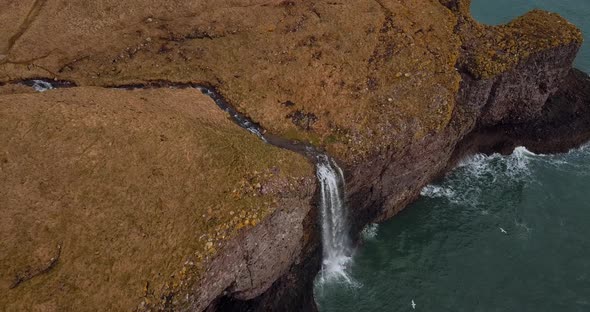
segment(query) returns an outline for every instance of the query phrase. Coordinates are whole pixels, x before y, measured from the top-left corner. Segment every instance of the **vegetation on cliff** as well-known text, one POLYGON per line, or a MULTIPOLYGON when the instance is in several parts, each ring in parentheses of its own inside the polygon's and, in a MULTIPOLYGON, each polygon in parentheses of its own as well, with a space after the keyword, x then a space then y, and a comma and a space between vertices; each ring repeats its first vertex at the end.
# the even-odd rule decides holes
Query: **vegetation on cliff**
POLYGON ((307 2, 254 0, 238 5, 228 1, 177 1, 174 5, 159 7, 154 0, 136 7, 132 3, 110 4, 100 2, 75 5, 41 1, 42 9, 35 12, 35 21, 27 21, 26 30, 5 50, 2 80, 36 76, 53 76, 74 81, 82 85, 110 85, 157 80, 202 82, 216 86, 233 105, 274 134, 326 147, 334 156, 346 163, 351 163, 393 148, 401 148, 411 142, 442 130, 450 120, 460 79, 455 66, 464 69, 477 78, 488 78, 505 71, 535 52, 564 44, 581 42, 580 31, 556 14, 534 11, 504 26, 483 26, 472 20, 469 13, 469 1, 449 0, 424 0, 414 1, 388 0, 341 2, 311 1, 307 2))
POLYGON ((134 310, 139 303, 168 304, 173 294, 197 279, 204 266, 224 246, 224 242, 235 237, 243 230, 257 225, 278 207, 291 209, 282 205, 284 198, 295 198, 309 206, 310 195, 301 194, 302 185, 314 183, 312 166, 301 156, 263 143, 237 126, 209 99, 195 90, 157 90, 131 91, 84 87, 50 91, 40 94, 0 95, 0 182, 0 204, 2 208, 0 222, 0 285, 3 295, 0 299, 0 307, 6 311, 35 310, 55 311, 72 310, 134 310))
POLYGON ((575 45, 580 46, 583 40, 581 31, 575 26, 557 14, 535 9, 505 25, 491 26, 480 24, 474 20, 469 12, 470 0, 455 0, 447 1, 441 0, 441 2, 453 10, 458 15, 458 23, 457 32, 461 38, 463 54, 457 65, 478 79, 488 79, 507 71, 536 53, 566 45, 575 45))
POLYGON ((334 156, 347 162, 377 153, 395 143, 400 147, 408 140, 413 140, 444 127, 449 121, 459 83, 459 75, 453 70, 459 54, 459 39, 453 32, 457 20, 449 10, 432 0, 412 1, 300 2, 286 1, 250 1, 246 4, 237 5, 231 1, 178 1, 176 9, 164 7, 157 8, 150 2, 141 5, 93 3, 61 6, 47 2, 28 29, 12 46, 3 65, 4 80, 35 76, 55 76, 85 85, 110 85, 157 80, 204 82, 216 86, 233 105, 274 134, 326 146, 334 156), (100 23, 95 22, 100 11, 100 23))
POLYGON ((83 87, 34 94, 14 83, 0 87, 0 142, 0 179, 5 186, 0 192, 1 219, 0 289, 11 289, 0 300, 0 306, 15 309, 61 310, 67 308, 117 310, 134 308, 141 302, 161 308, 186 291, 227 242, 264 221, 279 208, 293 209, 284 203, 285 198, 309 204, 310 194, 300 191, 314 185, 311 165, 300 156, 268 146, 232 123, 213 103, 193 90, 158 90, 131 91, 97 88, 154 81, 189 82, 215 86, 232 105, 273 134, 325 147, 346 169, 363 163, 371 180, 401 172, 399 189, 376 188, 366 183, 373 197, 367 203, 399 206, 411 200, 415 186, 425 183, 447 160, 425 158, 418 162, 411 155, 452 153, 454 142, 439 139, 445 136, 460 136, 473 125, 453 125, 462 75, 485 81, 529 59, 535 53, 566 45, 580 45, 580 31, 557 15, 536 10, 504 26, 487 26, 476 23, 469 15, 469 1, 453 0, 298 1, 276 0, 229 0, 167 1, 62 1, 28 0, 11 3, 0 15, 0 83, 38 77, 70 80, 83 87), (405 153, 400 171, 363 161, 397 153, 405 153), (386 203, 378 192, 395 189, 397 198, 386 203))

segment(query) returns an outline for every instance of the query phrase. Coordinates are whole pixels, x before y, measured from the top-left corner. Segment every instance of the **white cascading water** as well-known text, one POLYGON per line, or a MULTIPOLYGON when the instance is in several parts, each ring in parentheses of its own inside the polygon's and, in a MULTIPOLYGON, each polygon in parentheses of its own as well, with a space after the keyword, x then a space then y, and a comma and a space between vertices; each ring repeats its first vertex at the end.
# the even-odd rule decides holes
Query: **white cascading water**
POLYGON ((54 87, 51 83, 41 80, 32 80, 33 84, 32 87, 38 92, 45 92, 45 91, 54 89, 54 87))
MULTIPOLYGON (((319 278, 321 282, 333 280, 342 280, 350 284, 355 284, 347 274, 346 269, 352 258, 352 246, 349 234, 347 212, 344 202, 344 176, 342 171, 332 159, 309 146, 308 145, 303 153, 316 159, 316 173, 320 186, 320 207, 322 230, 323 263, 319 278)), ((266 143, 270 143, 264 135, 259 127, 233 109, 223 98, 212 89, 203 87, 196 88, 213 99, 220 108, 229 113, 236 123, 256 135, 266 143)))
MULTIPOLYGON (((344 202, 344 176, 340 167, 326 155, 320 153, 309 147, 305 153, 307 156, 313 155, 316 159, 316 173, 321 189, 320 208, 321 214, 323 258, 322 268, 319 278, 321 283, 334 280, 347 282, 351 285, 356 284, 348 275, 346 270, 352 259, 352 245, 350 239, 347 212, 344 202)), ((230 107, 219 94, 208 88, 201 86, 195 88, 213 99, 220 108, 229 113, 235 122, 260 138, 264 142, 269 143, 259 127, 230 107)), ((38 93, 56 88, 51 83, 43 80, 33 80, 31 85, 38 93)))
POLYGON ((325 155, 317 155, 316 174, 320 184, 320 207, 322 227, 322 236, 323 258, 322 270, 320 274, 320 280, 325 281, 336 279, 342 279, 348 282, 352 282, 346 271, 346 267, 350 263, 352 250, 349 235, 347 212, 344 202, 344 177, 342 171, 335 162, 325 155))

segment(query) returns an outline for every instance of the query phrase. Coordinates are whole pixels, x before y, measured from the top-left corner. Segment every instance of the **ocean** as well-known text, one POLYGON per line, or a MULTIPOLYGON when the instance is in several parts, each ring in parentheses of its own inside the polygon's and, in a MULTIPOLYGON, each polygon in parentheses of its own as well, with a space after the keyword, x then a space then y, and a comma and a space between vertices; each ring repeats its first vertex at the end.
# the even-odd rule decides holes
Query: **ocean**
MULTIPOLYGON (((370 225, 364 230, 362 244, 358 247, 348 274, 351 281, 337 281, 317 283, 315 289, 316 300, 321 312, 370 311, 415 311, 432 311, 462 311, 477 312, 508 311, 523 312, 590 311, 590 144, 564 154, 554 155, 536 155, 520 146, 511 156, 491 155, 476 155, 464 161, 444 179, 423 189, 421 198, 392 220, 378 225, 370 225)), ((473 0, 472 11, 474 17, 485 24, 504 23, 535 7, 559 13, 583 29, 586 40, 590 44, 590 0, 585 0, 473 0)), ((590 73, 590 45, 585 43, 574 65, 590 73)))

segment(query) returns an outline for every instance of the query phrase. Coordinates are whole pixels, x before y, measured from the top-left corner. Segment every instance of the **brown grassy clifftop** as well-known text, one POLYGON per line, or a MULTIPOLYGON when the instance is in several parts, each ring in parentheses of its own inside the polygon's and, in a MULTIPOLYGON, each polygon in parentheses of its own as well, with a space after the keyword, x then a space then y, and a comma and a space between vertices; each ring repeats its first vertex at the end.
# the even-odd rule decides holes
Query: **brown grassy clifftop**
POLYGON ((485 26, 473 21, 469 13, 470 1, 460 0, 385 0, 348 2, 256 0, 237 3, 232 1, 191 1, 176 0, 161 6, 159 1, 125 2, 98 1, 90 2, 24 1, 10 12, 11 19, 1 19, 8 37, 0 67, 0 81, 25 77, 46 76, 72 80, 82 85, 113 85, 151 80, 190 81, 215 85, 233 105, 274 134, 325 146, 333 155, 347 163, 356 162, 389 149, 397 149, 446 127, 454 109, 460 78, 455 69, 456 64, 477 78, 489 78, 510 69, 536 52, 571 43, 579 45, 581 41, 580 31, 556 14, 534 11, 503 26, 485 26), (21 27, 14 30, 8 26, 19 16, 21 27))
POLYGON ((237 126, 208 98, 193 90, 174 90, 164 89, 140 91, 109 90, 100 88, 73 88, 34 94, 0 95, 0 102, 0 216, 0 310, 7 311, 129 311, 137 308, 140 302, 159 304, 197 279, 203 267, 228 240, 265 219, 277 209, 298 209, 296 205, 283 206, 287 198, 306 206, 310 206, 311 194, 303 192, 314 185, 312 166, 299 155, 269 146, 237 126))
POLYGON ((497 25, 493 26, 480 24, 471 17, 470 10, 471 0, 440 0, 442 4, 450 8, 458 17, 457 32, 460 36, 462 44, 462 55, 457 66, 465 70, 477 79, 488 79, 510 70, 527 59, 534 54, 567 45, 581 46, 583 39, 581 31, 575 26, 557 14, 540 10, 534 10, 523 15, 504 25, 497 25))
MULTIPOLYGON (((265 144, 234 124, 208 99, 193 90, 156 89, 139 91, 112 90, 101 87, 160 81, 212 85, 239 111, 276 136, 304 141, 324 148, 347 170, 347 194, 356 226, 391 216, 416 197, 420 188, 441 172, 459 140, 483 119, 491 121, 486 124, 534 118, 565 77, 582 39, 579 30, 558 15, 535 10, 503 26, 480 25, 470 17, 468 0, 291 1, 287 0, 125 0, 22 0, 0 6, 0 86, 0 134, 0 290, 0 310, 128 310, 139 307, 169 308, 172 302, 189 294, 184 305, 198 311, 226 300, 253 300, 264 292, 300 299, 290 288, 298 280, 312 281, 294 267, 314 273, 298 256, 313 258, 318 254, 316 220, 309 207, 315 184, 311 165, 300 156, 265 144), (11 82, 38 77, 71 81, 80 87, 33 94, 30 89, 11 82)), ((313 306, 310 287, 307 300, 313 306)))

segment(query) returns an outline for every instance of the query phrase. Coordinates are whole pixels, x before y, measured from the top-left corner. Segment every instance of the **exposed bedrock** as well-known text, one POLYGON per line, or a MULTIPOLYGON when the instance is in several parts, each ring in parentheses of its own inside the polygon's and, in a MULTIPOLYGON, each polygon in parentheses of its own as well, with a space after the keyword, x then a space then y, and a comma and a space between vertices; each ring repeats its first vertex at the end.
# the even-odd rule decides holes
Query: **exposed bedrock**
MULTIPOLYGON (((584 73, 570 69, 580 45, 580 40, 575 40, 543 49, 545 38, 527 38, 532 41, 541 40, 540 46, 525 47, 526 56, 515 54, 507 62, 518 61, 505 70, 504 65, 490 69, 487 62, 500 62, 494 55, 479 55, 479 47, 499 46, 516 39, 504 34, 497 37, 497 33, 514 32, 509 26, 515 23, 526 24, 525 16, 531 16, 533 20, 544 14, 550 20, 556 16, 539 11, 530 13, 506 26, 480 26, 462 11, 454 10, 458 17, 457 34, 465 40, 457 64, 461 79, 451 120, 442 131, 430 134, 419 140, 407 140, 404 148, 391 150, 350 168, 349 194, 351 206, 356 214, 353 234, 358 233, 365 224, 374 220, 382 221, 393 216, 415 199, 424 185, 442 175, 464 157, 479 152, 490 153, 497 152, 510 153, 515 146, 524 145, 535 151, 548 152, 561 152, 578 145, 590 139, 588 119, 590 101, 586 95, 590 84, 584 73), (471 40, 481 40, 478 45, 471 40)), ((543 33, 546 26, 539 25, 538 33, 543 33)), ((526 32, 517 36, 527 36, 526 32)))
POLYGON ((463 157, 476 152, 508 152, 518 144, 537 152, 561 152, 590 138, 590 81, 587 75, 570 68, 582 40, 579 30, 558 15, 536 10, 502 26, 481 26, 469 15, 469 1, 454 0, 299 1, 173 1, 163 6, 160 1, 14 1, 0 15, 0 112, 1 122, 0 178, 5 186, 0 192, 0 220, 2 237, 0 256, 0 310, 74 310, 291 311, 316 310, 311 288, 321 260, 316 184, 311 164, 299 155, 267 145, 233 124, 213 103, 190 90, 106 90, 98 87, 155 82, 198 83, 214 86, 236 109, 261 125, 273 137, 306 142, 326 150, 345 170, 353 237, 368 223, 389 219, 415 199, 424 185, 439 177, 463 157), (80 87, 30 95, 31 89, 11 82, 38 77, 71 81, 80 87))
POLYGON ((492 127, 482 126, 475 129, 471 132, 460 142, 455 150, 449 168, 464 157, 476 153, 484 153, 488 154, 496 152, 504 154, 509 153, 517 146, 525 146, 530 150, 536 153, 563 153, 590 140, 590 78, 587 74, 576 69, 572 69, 566 76, 557 92, 551 95, 535 119, 517 123, 502 123, 492 127))
POLYGON ((529 61, 492 79, 478 80, 462 72, 462 83, 452 121, 444 131, 408 145, 404 150, 379 156, 353 169, 350 173, 350 199, 352 207, 363 207, 354 220, 359 220, 355 232, 372 220, 385 220, 398 212, 414 199, 425 184, 442 175, 464 157, 477 153, 510 153, 515 146, 525 146, 536 152, 546 153, 563 152, 585 142, 590 139, 590 101, 588 95, 590 81, 587 75, 570 67, 577 48, 570 46, 535 54, 529 61), (539 60, 553 60, 553 66, 539 60), (543 101, 533 101, 534 97, 543 101))

